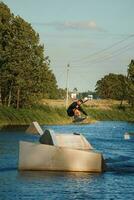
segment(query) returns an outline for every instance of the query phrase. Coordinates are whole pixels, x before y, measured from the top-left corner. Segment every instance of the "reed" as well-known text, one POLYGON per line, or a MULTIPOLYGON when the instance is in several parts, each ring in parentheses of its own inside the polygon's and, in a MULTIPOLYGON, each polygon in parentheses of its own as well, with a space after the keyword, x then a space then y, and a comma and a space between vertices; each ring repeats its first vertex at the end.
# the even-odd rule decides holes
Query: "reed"
POLYGON ((125 121, 134 122, 134 110, 133 110, 129 108, 128 108, 125 110, 121 110, 117 108, 109 109, 105 110, 107 109, 98 109, 90 108, 86 108, 87 111, 89 115, 90 116, 96 120, 104 120, 119 121, 125 121))
POLYGON ((33 121, 37 121, 41 124, 62 124, 69 123, 71 122, 70 118, 67 117, 65 108, 64 107, 58 108, 41 105, 34 105, 33 107, 25 109, 17 109, 0 106, 0 126, 7 125, 25 125, 29 124, 33 121))
MULTIPOLYGON (((67 124, 72 123, 72 119, 67 116, 65 107, 63 106, 59 107, 55 106, 41 105, 42 104, 38 105, 33 105, 33 106, 29 108, 17 109, 9 107, 0 106, 0 126, 9 125, 29 125, 32 121, 37 121, 41 124, 49 124, 47 125, 56 124, 67 124)), ((109 109, 103 109, 93 108, 89 106, 85 106, 85 109, 89 116, 89 120, 85 123, 91 123, 95 121, 104 120, 125 121, 134 122, 134 110, 127 108, 124 110, 119 109, 118 107, 114 106, 109 109)))

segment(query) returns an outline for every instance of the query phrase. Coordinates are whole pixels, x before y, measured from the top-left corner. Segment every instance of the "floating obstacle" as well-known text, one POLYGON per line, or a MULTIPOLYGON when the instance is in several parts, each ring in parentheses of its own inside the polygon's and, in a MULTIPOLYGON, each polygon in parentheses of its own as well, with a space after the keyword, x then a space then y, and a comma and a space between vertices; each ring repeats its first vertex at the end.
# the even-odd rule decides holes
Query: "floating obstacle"
POLYGON ((103 157, 101 153, 95 151, 91 144, 90 144, 82 134, 75 133, 71 134, 61 134, 56 133, 52 130, 47 129, 43 131, 39 124, 34 122, 27 130, 27 132, 32 131, 30 132, 35 134, 35 132, 41 135, 38 142, 37 143, 33 142, 20 141, 19 150, 19 164, 18 169, 21 170, 41 170, 64 171, 69 171, 74 172, 72 171, 85 172, 101 172, 105 171, 106 166, 103 157))
POLYGON ((124 139, 127 140, 134 138, 134 133, 130 132, 126 132, 124 135, 124 139))
POLYGON ((28 128, 26 129, 26 133, 38 134, 42 135, 43 133, 43 131, 38 122, 34 121, 36 122, 32 122, 28 128))

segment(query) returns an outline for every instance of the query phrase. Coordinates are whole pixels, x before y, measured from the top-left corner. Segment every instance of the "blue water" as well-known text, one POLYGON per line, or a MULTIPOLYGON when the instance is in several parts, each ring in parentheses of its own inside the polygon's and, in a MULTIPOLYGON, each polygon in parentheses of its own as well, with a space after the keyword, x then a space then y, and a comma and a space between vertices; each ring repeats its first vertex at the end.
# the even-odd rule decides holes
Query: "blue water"
POLYGON ((25 134, 25 132, 21 130, 1 130, 0 133, 0 200, 39 200, 87 200, 93 199, 110 200, 134 200, 134 139, 128 140, 123 140, 124 133, 128 131, 134 132, 134 124, 123 122, 97 122, 99 123, 88 125, 84 125, 50 126, 45 126, 42 128, 50 128, 59 133, 67 133, 78 132, 83 134, 90 142, 95 149, 103 153, 107 166, 107 172, 99 174, 83 173, 66 173, 62 172, 28 171, 19 172, 17 169, 18 159, 18 148, 20 140, 33 141, 37 141, 40 136, 25 134))

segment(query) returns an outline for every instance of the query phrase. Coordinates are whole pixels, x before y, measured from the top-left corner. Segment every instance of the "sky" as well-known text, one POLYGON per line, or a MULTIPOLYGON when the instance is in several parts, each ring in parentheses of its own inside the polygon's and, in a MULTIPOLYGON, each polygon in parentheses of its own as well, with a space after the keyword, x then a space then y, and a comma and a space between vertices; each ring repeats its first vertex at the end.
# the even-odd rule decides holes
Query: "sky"
POLYGON ((30 23, 35 31, 39 33, 40 37, 40 43, 44 45, 45 50, 44 55, 49 57, 51 61, 50 67, 53 71, 56 77, 59 88, 66 88, 68 83, 69 90, 71 91, 75 88, 77 88, 79 92, 87 91, 89 90, 94 91, 95 87, 97 81, 109 73, 126 74, 128 66, 131 60, 134 59, 134 5, 134 0, 37 0, 3 0, 4 3, 10 8, 11 12, 22 17, 26 21, 30 23), (69 66, 68 81, 67 78, 68 64, 69 66))

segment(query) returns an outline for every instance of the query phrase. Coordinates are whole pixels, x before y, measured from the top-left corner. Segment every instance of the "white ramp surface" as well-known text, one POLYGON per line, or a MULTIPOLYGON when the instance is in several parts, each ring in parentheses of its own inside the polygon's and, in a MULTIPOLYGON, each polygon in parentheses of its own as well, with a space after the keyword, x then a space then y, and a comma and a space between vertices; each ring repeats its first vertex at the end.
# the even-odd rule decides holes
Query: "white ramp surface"
POLYGON ((38 134, 42 135, 43 133, 43 131, 38 122, 34 121, 36 122, 32 122, 29 127, 28 127, 26 131, 27 133, 38 134))

